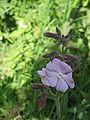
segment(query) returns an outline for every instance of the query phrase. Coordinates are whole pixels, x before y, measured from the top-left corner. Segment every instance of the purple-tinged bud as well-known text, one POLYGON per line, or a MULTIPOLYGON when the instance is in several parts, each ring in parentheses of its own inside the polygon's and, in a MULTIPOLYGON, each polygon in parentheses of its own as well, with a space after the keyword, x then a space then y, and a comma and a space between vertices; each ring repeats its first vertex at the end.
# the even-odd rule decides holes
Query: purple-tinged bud
POLYGON ((55 51, 54 52, 48 53, 42 56, 42 57, 47 58, 49 58, 54 56, 58 53, 55 51))
POLYGON ((50 33, 51 32, 48 32, 44 33, 44 36, 56 39, 60 38, 58 34, 50 33))
POLYGON ((48 53, 42 56, 42 57, 46 58, 50 58, 52 56, 51 53, 48 53))
POLYGON ((63 46, 66 46, 68 43, 68 36, 66 36, 62 35, 62 42, 63 46))
POLYGON ((64 58, 69 65, 70 65, 73 70, 76 70, 79 66, 79 62, 80 58, 77 58, 73 55, 69 54, 65 54, 64 57, 64 58))
POLYGON ((31 85, 30 85, 32 89, 37 90, 43 90, 44 85, 37 83, 31 83, 31 85))
POLYGON ((56 31, 59 36, 61 35, 61 33, 59 29, 59 28, 56 27, 56 31))
POLYGON ((54 58, 57 58, 62 61, 63 59, 64 58, 60 55, 58 55, 54 58))
POLYGON ((63 56, 59 53, 55 51, 54 52, 48 53, 42 56, 42 57, 47 58, 57 58, 61 60, 63 60, 63 56))
POLYGON ((38 108, 40 112, 43 108, 45 103, 45 96, 42 94, 43 95, 39 96, 38 108))
MULTIPOLYGON (((78 58, 77 58, 73 55, 69 54, 65 54, 64 57, 66 60, 78 60, 78 58)), ((79 57, 79 59, 80 59, 80 58, 79 57)))

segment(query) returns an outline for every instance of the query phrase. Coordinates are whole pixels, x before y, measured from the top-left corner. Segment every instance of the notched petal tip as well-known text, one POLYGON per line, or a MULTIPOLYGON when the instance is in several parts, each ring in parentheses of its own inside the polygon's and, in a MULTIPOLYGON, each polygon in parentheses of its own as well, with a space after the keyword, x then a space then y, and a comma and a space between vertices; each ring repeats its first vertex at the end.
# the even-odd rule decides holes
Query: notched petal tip
POLYGON ((69 73, 63 76, 64 79, 70 88, 72 89, 76 86, 75 85, 74 81, 72 77, 72 73, 73 72, 69 73))
POLYGON ((76 86, 75 85, 74 81, 70 84, 73 84, 69 87, 72 89, 76 86))
POLYGON ((38 70, 37 72, 39 76, 45 76, 45 70, 47 69, 43 68, 41 69, 43 70, 38 70))

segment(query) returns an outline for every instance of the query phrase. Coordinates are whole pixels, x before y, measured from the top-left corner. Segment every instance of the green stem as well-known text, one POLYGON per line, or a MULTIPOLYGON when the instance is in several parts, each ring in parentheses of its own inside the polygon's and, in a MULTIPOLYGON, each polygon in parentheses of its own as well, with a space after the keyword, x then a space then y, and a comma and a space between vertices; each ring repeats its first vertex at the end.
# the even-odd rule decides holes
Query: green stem
POLYGON ((56 98, 56 103, 57 113, 57 117, 58 119, 56 120, 62 120, 61 115, 60 104, 59 99, 59 95, 57 93, 56 98))
POLYGON ((55 95, 51 90, 49 87, 49 91, 55 98, 55 95))

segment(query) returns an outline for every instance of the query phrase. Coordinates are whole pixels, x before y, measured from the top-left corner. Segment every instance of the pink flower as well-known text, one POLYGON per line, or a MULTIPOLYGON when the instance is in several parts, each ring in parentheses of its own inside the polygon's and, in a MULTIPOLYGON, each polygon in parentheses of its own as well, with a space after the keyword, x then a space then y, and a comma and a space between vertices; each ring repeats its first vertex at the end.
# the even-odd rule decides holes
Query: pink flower
POLYGON ((46 66, 46 68, 42 68, 42 70, 39 70, 38 73, 40 77, 43 84, 47 86, 56 87, 56 89, 64 93, 64 92, 68 91, 67 90, 69 86, 72 90, 73 89, 75 85, 72 77, 72 70, 70 66, 64 62, 63 62, 56 58, 54 58, 52 62, 49 62, 46 66))

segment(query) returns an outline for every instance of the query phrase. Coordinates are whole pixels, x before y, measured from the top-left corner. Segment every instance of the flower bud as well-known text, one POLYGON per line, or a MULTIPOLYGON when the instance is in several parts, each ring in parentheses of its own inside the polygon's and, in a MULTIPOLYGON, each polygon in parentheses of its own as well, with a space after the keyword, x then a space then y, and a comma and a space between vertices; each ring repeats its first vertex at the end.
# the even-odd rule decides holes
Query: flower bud
POLYGON ((40 112, 43 108, 45 103, 45 97, 46 96, 42 95, 40 96, 39 97, 38 108, 40 112))
POLYGON ((43 34, 45 35, 44 36, 56 39, 59 39, 60 38, 58 34, 50 33, 51 32, 47 32, 43 34))
POLYGON ((59 36, 61 35, 61 33, 59 29, 59 28, 56 27, 56 31, 59 36))
POLYGON ((70 65, 73 70, 76 70, 79 66, 79 59, 81 58, 76 58, 74 55, 66 54, 65 53, 64 58, 69 65, 70 65))
POLYGON ((31 85, 30 85, 32 89, 37 90, 42 90, 44 86, 42 84, 36 83, 31 83, 31 85))
POLYGON ((48 58, 49 58, 53 55, 50 53, 48 53, 44 55, 41 57, 48 58))
POLYGON ((63 46, 66 46, 68 43, 68 36, 66 36, 62 35, 62 42, 63 46))
POLYGON ((42 57, 47 58, 57 58, 61 60, 63 60, 63 56, 59 53, 55 51, 54 52, 48 53, 42 56, 42 57))
POLYGON ((66 60, 74 60, 75 58, 73 55, 69 54, 65 54, 64 57, 66 60))
POLYGON ((58 53, 55 51, 54 52, 48 53, 42 56, 42 57, 47 58, 49 58, 54 56, 58 53))

